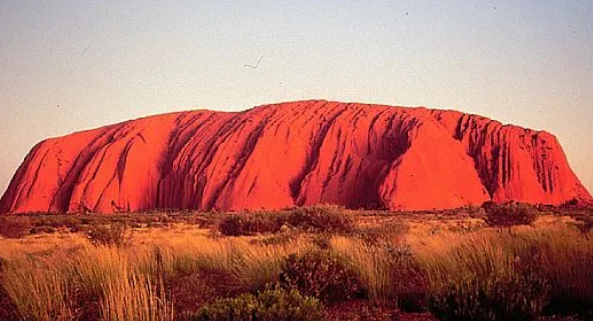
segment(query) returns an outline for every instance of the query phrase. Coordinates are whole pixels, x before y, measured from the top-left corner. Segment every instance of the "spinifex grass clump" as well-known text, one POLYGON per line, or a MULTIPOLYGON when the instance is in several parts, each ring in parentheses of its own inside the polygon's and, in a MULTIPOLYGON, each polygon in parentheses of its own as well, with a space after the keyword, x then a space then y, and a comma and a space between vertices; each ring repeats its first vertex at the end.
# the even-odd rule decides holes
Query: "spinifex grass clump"
POLYGON ((114 222, 110 224, 98 224, 91 226, 86 233, 89 240, 93 245, 100 246, 108 246, 123 247, 128 246, 132 243, 133 232, 126 222, 114 222))
POLYGON ((294 208, 290 212, 288 218, 288 223, 292 226, 306 231, 315 232, 321 232, 343 234, 353 233, 356 223, 354 216, 347 210, 343 207, 334 205, 318 205, 318 206, 294 208))
POLYGON ((103 284, 103 294, 100 302, 101 310, 101 319, 105 321, 134 321, 138 320, 151 321, 174 321, 173 306, 169 297, 167 297, 162 282, 151 282, 150 278, 133 272, 129 273, 123 269, 124 275, 110 280, 105 284, 103 284))
POLYGON ((547 300, 548 285, 542 276, 532 273, 525 274, 510 270, 508 271, 499 271, 487 276, 481 276, 473 275, 464 280, 445 282, 439 285, 435 285, 431 290, 429 301, 429 308, 439 320, 472 321, 497 321, 510 320, 525 321, 534 320, 540 313, 547 300))
POLYGON ((422 311, 425 307, 424 303, 427 290, 426 281, 421 268, 408 245, 383 242, 371 245, 361 240, 341 236, 332 238, 330 242, 330 249, 349 262, 360 282, 362 287, 368 294, 368 299, 374 304, 385 307, 395 307, 407 311, 422 311))
POLYGON ((95 320, 99 314, 99 302, 103 295, 102 286, 121 276, 126 264, 127 256, 114 248, 90 248, 63 250, 54 250, 50 256, 39 255, 33 257, 22 255, 11 257, 3 267, 2 272, 1 284, 15 306, 17 313, 21 319, 34 321, 77 320, 95 320))
POLYGON ((536 259, 520 253, 519 246, 514 247, 507 243, 512 236, 501 237, 500 235, 471 235, 457 244, 440 250, 433 248, 421 255, 423 265, 429 278, 429 309, 441 320, 475 321, 532 320, 539 316, 544 306, 549 300, 549 286, 545 276, 535 268, 536 259))
POLYGON ((516 243, 528 243, 529 247, 520 250, 530 257, 535 258, 537 268, 545 277, 550 286, 550 301, 543 311, 548 314, 579 314, 593 320, 593 239, 571 229, 563 230, 534 233, 530 235, 517 235, 525 239, 516 243))
POLYGON ((303 295, 296 290, 287 290, 278 287, 274 288, 270 288, 256 295, 250 294, 244 294, 235 298, 221 299, 214 302, 202 308, 192 320, 199 321, 323 321, 327 319, 327 315, 322 304, 316 299, 312 297, 303 295))
POLYGON ((486 213, 485 220, 488 225, 492 227, 503 228, 508 228, 510 232, 511 227, 518 225, 528 225, 533 223, 537 218, 538 214, 538 210, 534 207, 528 204, 510 202, 502 204, 499 204, 489 201, 483 204, 482 207, 486 213))

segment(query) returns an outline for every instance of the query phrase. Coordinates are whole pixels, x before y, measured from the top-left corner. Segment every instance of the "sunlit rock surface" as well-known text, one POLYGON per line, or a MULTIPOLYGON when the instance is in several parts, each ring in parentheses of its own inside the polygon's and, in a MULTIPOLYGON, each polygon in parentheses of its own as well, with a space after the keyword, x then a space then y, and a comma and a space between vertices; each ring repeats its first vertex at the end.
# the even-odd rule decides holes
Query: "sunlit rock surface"
POLYGON ((560 145, 554 136, 544 131, 535 131, 501 123, 480 116, 451 111, 320 101, 301 101, 262 106, 242 112, 219 112, 203 110, 157 115, 45 140, 35 146, 18 169, 0 202, 0 213, 92 211, 107 213, 149 210, 163 208, 212 210, 269 209, 324 203, 340 204, 352 208, 384 208, 412 210, 453 208, 471 204, 478 205, 489 199, 499 202, 511 200, 539 204, 559 204, 572 199, 591 201, 591 197, 570 168, 560 145))

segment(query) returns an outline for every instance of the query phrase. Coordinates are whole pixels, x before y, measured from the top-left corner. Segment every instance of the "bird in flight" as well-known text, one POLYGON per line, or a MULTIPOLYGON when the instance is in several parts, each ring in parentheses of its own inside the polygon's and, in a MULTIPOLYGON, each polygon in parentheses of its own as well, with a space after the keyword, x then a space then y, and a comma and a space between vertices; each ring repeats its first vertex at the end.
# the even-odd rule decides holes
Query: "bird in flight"
POLYGON ((88 46, 80 53, 80 57, 82 57, 87 51, 90 47, 90 45, 88 46))
POLYGON ((248 67, 254 69, 258 68, 261 61, 264 57, 266 55, 261 55, 258 60, 256 65, 255 66, 247 64, 243 65, 243 67, 248 67))

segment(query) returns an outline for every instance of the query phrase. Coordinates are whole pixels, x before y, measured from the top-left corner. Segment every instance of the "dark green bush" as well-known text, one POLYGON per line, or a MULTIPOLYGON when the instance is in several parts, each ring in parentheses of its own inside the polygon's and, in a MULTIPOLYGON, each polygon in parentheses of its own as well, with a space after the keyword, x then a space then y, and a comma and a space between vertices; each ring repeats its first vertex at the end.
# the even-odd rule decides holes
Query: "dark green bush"
POLYGON ((32 226, 31 221, 28 217, 22 216, 7 216, 0 219, 0 235, 6 238, 10 238, 17 239, 22 238, 29 234, 32 226))
POLYGON ((317 205, 319 206, 305 207, 301 207, 292 209, 289 214, 288 219, 289 224, 298 228, 313 232, 317 232, 321 231, 331 233, 341 233, 345 234, 352 233, 355 227, 355 218, 345 208, 333 205, 317 205))
POLYGON ((252 213, 248 213, 232 214, 224 218, 219 224, 218 229, 224 235, 230 236, 249 235, 255 235, 259 233, 274 233, 280 231, 282 227, 286 222, 286 216, 281 212, 254 212, 252 213))
POLYGON ((316 298, 301 295, 297 290, 284 290, 280 288, 268 289, 255 296, 251 294, 244 294, 234 298, 220 299, 200 309, 193 320, 198 321, 323 321, 327 319, 327 315, 322 305, 316 298))
POLYGON ((218 229, 223 235, 230 236, 250 235, 254 232, 247 229, 249 225, 246 218, 240 215, 236 214, 231 214, 223 219, 218 225, 218 229))
POLYGON ((286 211, 266 212, 249 212, 229 215, 222 220, 218 225, 218 230, 224 235, 230 236, 249 235, 254 235, 262 233, 276 233, 290 226, 296 228, 306 231, 313 232, 320 232, 348 234, 354 232, 355 222, 354 217, 342 207, 329 205, 320 205, 318 206, 294 208, 286 211))
POLYGON ((428 304, 430 310, 439 319, 445 321, 503 321, 507 320, 528 321, 536 319, 547 301, 549 287, 544 278, 534 273, 513 271, 508 273, 495 273, 487 277, 470 277, 462 281, 451 282, 431 291, 428 304))
POLYGON ((488 225, 492 227, 505 228, 510 228, 517 225, 528 225, 533 223, 537 219, 538 211, 535 207, 527 204, 510 202, 502 204, 495 204, 494 202, 488 201, 483 204, 482 207, 486 213, 485 220, 488 225))
POLYGON ((313 296, 329 304, 334 304, 356 298, 361 298, 366 296, 366 291, 361 284, 360 278, 356 274, 353 268, 342 258, 326 250, 319 250, 297 254, 293 254, 286 258, 283 264, 282 271, 280 276, 281 284, 286 287, 296 289, 305 294, 313 296))
POLYGON ((87 237, 92 244, 96 246, 106 246, 125 247, 131 245, 133 234, 131 230, 126 223, 117 223, 116 222, 109 224, 97 224, 90 227, 86 232, 87 237))
POLYGON ((56 228, 49 226, 43 226, 37 227, 38 226, 34 227, 30 230, 30 234, 36 234, 43 233, 52 234, 56 232, 57 231, 56 228))

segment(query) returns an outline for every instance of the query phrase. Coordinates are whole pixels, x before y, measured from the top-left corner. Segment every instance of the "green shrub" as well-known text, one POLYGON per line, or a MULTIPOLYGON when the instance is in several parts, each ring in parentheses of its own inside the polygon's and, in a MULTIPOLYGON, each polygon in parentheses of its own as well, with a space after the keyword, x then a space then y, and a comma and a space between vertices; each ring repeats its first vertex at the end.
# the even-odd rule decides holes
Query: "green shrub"
POLYGON ((509 273, 497 273, 487 277, 470 277, 465 280, 452 281, 442 285, 437 289, 432 289, 429 300, 429 309, 439 319, 445 321, 503 321, 507 320, 528 321, 536 319, 547 301, 548 287, 543 277, 533 273, 518 273, 514 271, 509 273))
POLYGON ((259 233, 274 233, 280 231, 286 222, 286 216, 281 212, 254 212, 250 213, 232 214, 224 218, 219 224, 218 229, 224 235, 230 236, 251 235, 255 235, 259 233))
POLYGON ((32 226, 31 221, 28 217, 22 216, 8 216, 0 219, 0 235, 6 238, 20 239, 28 235, 30 231, 32 226))
POLYGON ((320 205, 318 206, 293 208, 287 211, 267 212, 250 212, 227 215, 218 225, 218 230, 224 235, 230 236, 249 235, 255 235, 261 233, 276 233, 290 226, 311 232, 320 232, 348 234, 354 232, 355 222, 354 217, 342 207, 330 205, 320 205))
POLYGON ((198 321, 323 321, 327 319, 327 315, 323 307, 317 299, 301 295, 297 290, 284 290, 280 288, 268 289, 255 296, 251 294, 244 294, 234 298, 220 299, 200 309, 193 320, 198 321))
POLYGON ((503 204, 495 204, 494 202, 488 201, 483 204, 482 207, 486 213, 485 220, 488 225, 492 227, 505 228, 510 228, 517 225, 528 225, 533 223, 537 219, 538 211, 535 207, 527 204, 510 202, 503 204))
POLYGON ((133 234, 131 229, 129 229, 126 223, 114 223, 108 224, 98 224, 91 227, 86 231, 86 235, 91 243, 96 246, 106 246, 125 247, 131 245, 133 234))
POLYGON ((318 250, 297 254, 293 254, 286 258, 283 264, 282 271, 280 276, 281 284, 286 287, 296 289, 305 294, 313 296, 321 300, 326 303, 332 304, 341 302, 356 298, 364 297, 366 294, 359 277, 356 274, 353 268, 347 264, 343 258, 326 250, 318 250))
POLYGON ((355 220, 352 214, 348 213, 343 207, 331 205, 317 205, 319 206, 305 207, 301 207, 292 209, 289 214, 288 219, 289 224, 295 227, 314 232, 341 233, 345 234, 352 233, 355 227, 355 220))

